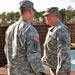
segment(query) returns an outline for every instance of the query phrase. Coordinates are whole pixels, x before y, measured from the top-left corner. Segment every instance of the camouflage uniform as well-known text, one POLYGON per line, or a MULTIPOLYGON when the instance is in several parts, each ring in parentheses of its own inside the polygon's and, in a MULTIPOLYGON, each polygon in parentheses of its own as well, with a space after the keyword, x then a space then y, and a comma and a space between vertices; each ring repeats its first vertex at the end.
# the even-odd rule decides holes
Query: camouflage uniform
POLYGON ((18 22, 10 26, 9 27, 6 32, 6 36, 5 39, 6 43, 5 48, 5 53, 7 58, 8 66, 8 75, 36 75, 36 73, 41 72, 45 71, 44 70, 43 66, 42 68, 41 59, 41 53, 39 40, 39 36, 37 30, 27 21, 22 19, 21 18, 18 22))
POLYGON ((52 69, 56 71, 58 73, 62 75, 70 75, 71 64, 70 51, 70 34, 68 29, 67 26, 66 26, 62 23, 60 21, 58 22, 53 26, 48 29, 48 31, 44 45, 44 55, 42 59, 43 64, 47 65, 48 66, 52 69))
MULTIPOLYGON (((6 41, 5 49, 5 53, 7 58, 8 66, 8 75, 35 75, 41 72, 44 72, 44 69, 41 62, 41 53, 39 40, 39 36, 37 31, 29 22, 31 21, 27 21, 26 18, 23 17, 26 15, 23 15, 23 12, 28 12, 30 9, 35 10, 33 6, 35 5, 30 1, 28 0, 24 0, 20 2, 20 12, 22 16, 22 18, 20 20, 9 27, 6 32, 5 43, 6 41), (23 18, 25 19, 22 19, 23 18)), ((28 18, 31 19, 33 18, 28 18)))

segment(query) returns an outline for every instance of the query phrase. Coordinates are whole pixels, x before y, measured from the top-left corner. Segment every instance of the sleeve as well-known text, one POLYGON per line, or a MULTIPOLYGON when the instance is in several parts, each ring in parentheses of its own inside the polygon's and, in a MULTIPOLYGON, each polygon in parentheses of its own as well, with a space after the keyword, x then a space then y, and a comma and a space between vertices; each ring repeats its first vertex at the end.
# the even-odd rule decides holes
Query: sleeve
POLYGON ((9 27, 8 27, 5 33, 5 41, 4 52, 7 59, 7 53, 8 47, 7 49, 8 45, 8 40, 9 38, 8 37, 10 33, 9 31, 8 33, 9 29, 10 31, 12 26, 11 26, 9 27))
POLYGON ((69 72, 71 68, 71 64, 70 51, 70 34, 66 28, 60 28, 57 33, 57 46, 58 54, 57 55, 58 63, 56 72, 60 74, 63 74, 64 75, 69 72))
POLYGON ((4 49, 4 53, 7 59, 7 46, 6 35, 5 36, 5 44, 4 49))
POLYGON ((6 40, 5 41, 4 52, 7 59, 7 51, 6 40))
POLYGON ((35 73, 42 72, 44 72, 44 69, 42 65, 41 58, 41 51, 40 47, 39 36, 36 30, 34 29, 33 29, 29 31, 27 38, 27 57, 30 64, 35 73))

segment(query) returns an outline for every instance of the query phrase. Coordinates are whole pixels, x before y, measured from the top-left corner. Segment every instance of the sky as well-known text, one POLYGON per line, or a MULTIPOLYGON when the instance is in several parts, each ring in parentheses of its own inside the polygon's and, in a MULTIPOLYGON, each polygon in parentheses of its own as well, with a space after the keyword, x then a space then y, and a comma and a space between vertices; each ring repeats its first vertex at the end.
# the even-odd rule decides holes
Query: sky
MULTIPOLYGON (((74 10, 75 10, 75 0, 29 0, 32 1, 34 3, 34 7, 38 12, 43 11, 50 7, 58 7, 59 9, 59 10, 64 8, 67 9, 67 7, 71 5, 74 10)), ((15 12, 19 11, 19 2, 23 0, 1 0, 0 5, 0 13, 5 12, 11 12, 11 11, 15 12)))

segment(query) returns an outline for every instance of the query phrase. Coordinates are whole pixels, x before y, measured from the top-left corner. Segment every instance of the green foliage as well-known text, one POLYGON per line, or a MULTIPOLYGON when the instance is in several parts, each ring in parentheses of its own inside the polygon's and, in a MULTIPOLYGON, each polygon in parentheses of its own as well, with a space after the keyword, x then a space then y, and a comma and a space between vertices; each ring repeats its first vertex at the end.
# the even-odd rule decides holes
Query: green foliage
MULTIPOLYGON (((1 15, 0 13, 0 24, 3 25, 10 25, 19 20, 20 16, 19 12, 14 12, 13 11, 6 13, 7 12, 3 12, 1 15), (1 21, 2 19, 2 23, 1 21)), ((68 10, 62 9, 59 11, 61 16, 60 18, 62 22, 67 23, 67 21, 69 21, 74 15, 75 17, 75 10, 68 10)), ((38 12, 35 11, 35 14, 33 24, 40 24, 45 22, 44 16, 43 15, 44 11, 38 12)))
POLYGON ((62 9, 59 11, 61 16, 60 17, 62 22, 64 22, 65 21, 66 11, 65 9, 62 9))
POLYGON ((62 9, 60 10, 61 20, 62 22, 66 23, 75 16, 75 10, 68 10, 62 9))
POLYGON ((19 20, 20 16, 19 12, 14 12, 16 13, 13 12, 9 12, 11 13, 7 13, 7 20, 9 24, 13 24, 15 22, 19 20))
POLYGON ((20 16, 19 12, 15 12, 15 13, 13 11, 6 13, 7 12, 3 12, 1 15, 0 13, 0 20, 2 20, 2 22, 0 22, 1 25, 8 25, 12 24, 18 20, 19 20, 20 16))
POLYGON ((44 21, 44 16, 42 14, 45 12, 43 11, 41 12, 35 12, 34 21, 36 24, 39 23, 45 22, 44 21))

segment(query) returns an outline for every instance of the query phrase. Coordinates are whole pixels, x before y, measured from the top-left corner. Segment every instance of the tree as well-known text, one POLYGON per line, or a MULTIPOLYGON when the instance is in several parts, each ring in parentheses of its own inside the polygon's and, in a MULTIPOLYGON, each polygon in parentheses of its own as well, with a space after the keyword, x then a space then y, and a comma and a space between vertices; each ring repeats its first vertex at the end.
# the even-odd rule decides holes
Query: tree
POLYGON ((20 16, 19 12, 15 12, 15 21, 18 21, 20 17, 20 16))
POLYGON ((19 12, 15 12, 15 13, 11 11, 10 13, 7 13, 7 20, 9 24, 13 24, 14 22, 18 21, 20 16, 19 12))
POLYGON ((7 23, 6 12, 3 12, 0 16, 1 18, 1 22, 2 20, 1 25, 7 25, 7 23))
POLYGON ((67 8, 67 10, 73 10, 72 6, 70 4, 67 8))
POLYGON ((44 16, 42 14, 45 12, 43 11, 41 12, 35 12, 34 19, 34 23, 36 23, 36 24, 44 22, 44 16))
POLYGON ((58 12, 60 12, 60 18, 62 22, 65 22, 66 10, 64 9, 62 9, 58 12))

